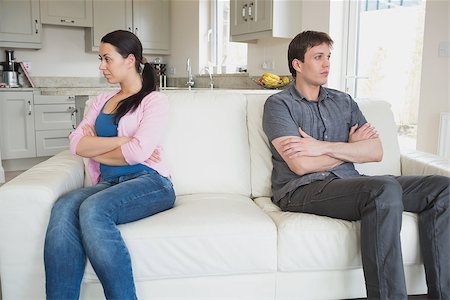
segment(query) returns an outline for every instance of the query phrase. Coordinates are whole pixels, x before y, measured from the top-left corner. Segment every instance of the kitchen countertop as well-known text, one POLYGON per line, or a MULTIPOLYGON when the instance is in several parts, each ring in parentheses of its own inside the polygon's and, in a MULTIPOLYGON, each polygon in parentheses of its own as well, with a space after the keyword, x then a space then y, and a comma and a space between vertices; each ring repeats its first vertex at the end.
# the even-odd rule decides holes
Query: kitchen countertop
MULTIPOLYGON (((34 91, 38 92, 42 95, 50 95, 71 96, 80 95, 95 96, 103 92, 114 91, 118 89, 117 87, 59 87, 61 88, 56 87, 54 88, 1 88, 0 92, 30 92, 34 91)), ((164 88, 159 91, 166 93, 193 92, 205 92, 209 91, 214 92, 237 92, 247 94, 265 94, 269 95, 277 92, 280 90, 256 89, 223 89, 219 88, 215 89, 203 88, 194 88, 190 90, 187 88, 164 88)))

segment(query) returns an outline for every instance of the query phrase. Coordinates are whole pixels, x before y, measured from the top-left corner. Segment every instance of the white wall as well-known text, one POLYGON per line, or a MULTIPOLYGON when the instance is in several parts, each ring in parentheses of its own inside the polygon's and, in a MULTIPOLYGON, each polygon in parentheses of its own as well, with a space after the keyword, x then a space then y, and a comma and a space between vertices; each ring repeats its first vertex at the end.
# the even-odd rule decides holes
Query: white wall
POLYGON ((426 4, 423 57, 422 66, 421 89, 419 104, 418 126, 417 139, 417 149, 423 151, 437 154, 438 133, 440 112, 450 112, 450 95, 449 91, 450 79, 449 80, 450 61, 450 57, 439 57, 438 52, 438 46, 440 42, 446 41, 450 42, 450 25, 449 21, 450 11, 450 6, 449 1, 435 0, 429 0, 426 4))
POLYGON ((186 68, 186 62, 187 58, 190 58, 193 72, 197 73, 199 62, 199 50, 200 38, 199 27, 200 17, 199 19, 200 4, 200 0, 172 0, 171 2, 170 15, 171 19, 170 38, 171 52, 170 56, 166 57, 166 61, 169 65, 168 76, 183 77, 187 75, 186 68), (170 68, 174 68, 175 73, 171 75, 170 68))
MULTIPOLYGON (((288 66, 287 53, 288 47, 291 39, 271 38, 259 40, 254 44, 249 44, 248 49, 248 71, 252 77, 260 75, 266 71, 262 67, 263 62, 269 60, 274 62, 274 69, 269 72, 277 74, 288 75, 290 74, 288 66)), ((302 27, 297 30, 299 33, 305 30, 323 31, 329 33, 330 23, 330 0, 323 0, 321 1, 304 1, 302 4, 302 10, 299 16, 302 20, 302 27)))
MULTIPOLYGON (((42 49, 37 50, 19 49, 15 49, 15 58, 19 61, 28 61, 32 63, 32 68, 30 72, 31 76, 84 77, 96 77, 101 75, 98 69, 98 53, 85 53, 84 32, 84 28, 60 26, 44 25, 42 32, 42 49)), ((0 61, 4 61, 4 49, 0 47, 0 61)))

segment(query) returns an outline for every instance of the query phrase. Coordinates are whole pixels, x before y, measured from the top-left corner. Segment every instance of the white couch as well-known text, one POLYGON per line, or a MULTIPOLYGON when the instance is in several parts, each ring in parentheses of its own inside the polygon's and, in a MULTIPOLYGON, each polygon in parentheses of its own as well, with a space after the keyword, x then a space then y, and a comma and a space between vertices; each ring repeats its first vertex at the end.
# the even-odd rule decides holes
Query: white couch
MULTIPOLYGON (((271 155, 261 124, 263 105, 269 93, 255 91, 169 91, 171 121, 166 144, 166 153, 170 162, 177 199, 174 208, 149 218, 119 226, 131 254, 139 299, 255 299, 336 299, 364 297, 365 293, 359 246, 359 222, 351 222, 298 213, 281 212, 270 200, 271 155)), ((0 280, 4 300, 45 299, 43 255, 44 237, 52 205, 61 194, 83 186, 85 180, 83 160, 65 151, 30 169, 0 188, 0 280)), ((400 154, 393 117, 388 104, 380 101, 360 101, 359 105, 369 121, 377 127, 384 145, 384 158, 382 162, 357 166, 364 174, 442 174, 450 176, 449 163, 435 156, 417 152, 407 155, 400 154)), ((405 212, 401 236, 408 290, 410 294, 426 293, 425 278, 419 250, 416 215, 405 212)), ((92 268, 88 263, 82 286, 81 299, 102 299, 104 294, 92 268)))

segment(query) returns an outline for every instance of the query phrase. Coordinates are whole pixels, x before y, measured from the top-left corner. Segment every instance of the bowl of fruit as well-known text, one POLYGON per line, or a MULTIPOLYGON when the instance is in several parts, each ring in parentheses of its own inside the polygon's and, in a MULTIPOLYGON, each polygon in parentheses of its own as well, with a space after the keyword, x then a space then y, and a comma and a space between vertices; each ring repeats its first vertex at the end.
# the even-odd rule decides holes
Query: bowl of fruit
POLYGON ((257 84, 267 89, 274 89, 281 88, 289 84, 290 83, 290 79, 286 76, 282 77, 275 74, 269 73, 271 72, 266 72, 258 79, 257 80, 257 84))

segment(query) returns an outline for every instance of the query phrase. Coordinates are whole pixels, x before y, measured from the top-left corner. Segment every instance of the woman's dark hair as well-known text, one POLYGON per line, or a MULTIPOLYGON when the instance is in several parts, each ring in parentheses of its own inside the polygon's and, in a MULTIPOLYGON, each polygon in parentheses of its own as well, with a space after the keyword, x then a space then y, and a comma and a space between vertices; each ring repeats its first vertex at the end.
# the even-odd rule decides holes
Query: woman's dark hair
POLYGON ((308 49, 319 45, 325 43, 332 47, 333 41, 328 34, 324 32, 310 31, 304 31, 299 34, 290 42, 288 50, 288 59, 289 69, 291 73, 294 78, 296 77, 296 71, 292 65, 292 60, 297 59, 304 63, 304 55, 308 49))
POLYGON ((141 42, 136 35, 131 32, 124 30, 118 30, 106 34, 101 40, 101 42, 110 44, 115 47, 117 51, 123 58, 127 58, 132 53, 135 57, 135 67, 137 72, 140 73, 142 77, 142 87, 139 92, 123 100, 118 105, 115 114, 115 123, 117 124, 122 117, 129 112, 133 112, 140 104, 145 96, 154 91, 157 90, 157 83, 155 70, 143 57, 143 50, 141 42), (141 63, 144 67, 141 73, 141 63))

